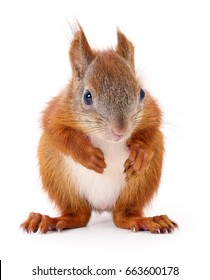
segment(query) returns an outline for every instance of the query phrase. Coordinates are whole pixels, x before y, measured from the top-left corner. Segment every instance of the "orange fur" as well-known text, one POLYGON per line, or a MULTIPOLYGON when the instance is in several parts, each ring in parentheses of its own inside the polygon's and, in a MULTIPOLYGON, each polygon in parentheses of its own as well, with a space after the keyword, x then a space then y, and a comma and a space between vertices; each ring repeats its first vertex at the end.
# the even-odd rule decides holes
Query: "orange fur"
POLYGON ((160 182, 164 149, 163 136, 160 129, 161 121, 161 110, 151 95, 147 92, 143 105, 138 103, 138 96, 141 84, 135 73, 134 58, 134 48, 131 42, 118 30, 118 43, 115 50, 97 51, 91 49, 88 43, 82 28, 78 26, 70 47, 69 54, 72 70, 72 79, 63 92, 51 100, 44 112, 42 117, 43 133, 40 142, 38 152, 39 164, 43 187, 60 212, 61 216, 54 218, 32 212, 26 221, 22 224, 22 228, 28 232, 35 232, 39 230, 44 233, 50 230, 59 230, 84 226, 88 223, 91 215, 92 207, 87 198, 82 196, 74 179, 75 175, 69 171, 64 159, 69 157, 79 164, 102 175, 107 166, 104 151, 93 144, 92 137, 98 134, 109 143, 110 137, 115 139, 126 137, 126 144, 130 152, 124 164, 124 171, 126 175, 125 185, 111 210, 113 214, 113 220, 118 227, 132 229, 133 231, 146 230, 153 232, 171 232, 178 226, 165 215, 149 218, 143 217, 143 211, 157 191, 160 182), (92 107, 82 103, 83 93, 87 87, 91 92, 96 101, 92 107))

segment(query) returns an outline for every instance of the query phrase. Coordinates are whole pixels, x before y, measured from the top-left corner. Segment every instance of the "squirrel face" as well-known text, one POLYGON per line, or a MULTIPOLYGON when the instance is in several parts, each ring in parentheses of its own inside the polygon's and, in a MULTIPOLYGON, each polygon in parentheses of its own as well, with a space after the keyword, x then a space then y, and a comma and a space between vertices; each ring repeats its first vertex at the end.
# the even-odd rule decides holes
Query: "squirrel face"
POLYGON ((73 104, 73 110, 76 112, 75 117, 79 124, 82 130, 86 132, 88 136, 98 135, 109 141, 117 142, 128 139, 135 128, 140 121, 143 111, 143 105, 144 93, 135 74, 133 58, 133 46, 122 33, 118 30, 118 44, 116 50, 99 51, 97 52, 90 48, 81 28, 77 33, 77 43, 80 42, 76 49, 74 49, 74 40, 71 46, 70 53, 70 60, 72 65, 73 77, 72 83, 75 89, 73 104), (80 51, 78 52, 78 46, 80 51))

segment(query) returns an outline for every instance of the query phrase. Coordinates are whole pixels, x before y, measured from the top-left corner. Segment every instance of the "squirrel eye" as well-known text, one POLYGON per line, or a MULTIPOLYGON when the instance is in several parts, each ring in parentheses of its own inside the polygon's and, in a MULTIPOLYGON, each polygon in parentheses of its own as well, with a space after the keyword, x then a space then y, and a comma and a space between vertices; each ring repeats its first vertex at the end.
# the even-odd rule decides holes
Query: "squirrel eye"
POLYGON ((84 101, 85 104, 88 105, 92 105, 93 103, 93 101, 91 93, 89 90, 86 90, 83 97, 84 101))
POLYGON ((141 87, 140 92, 140 97, 139 95, 140 102, 144 100, 145 96, 145 92, 141 87))

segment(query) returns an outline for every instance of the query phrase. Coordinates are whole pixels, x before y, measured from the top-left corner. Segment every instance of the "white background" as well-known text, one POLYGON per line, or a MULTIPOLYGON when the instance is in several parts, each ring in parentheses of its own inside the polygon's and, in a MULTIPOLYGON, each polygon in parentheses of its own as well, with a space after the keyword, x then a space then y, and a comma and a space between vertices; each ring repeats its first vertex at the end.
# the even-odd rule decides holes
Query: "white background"
MULTIPOLYGON (((209 163, 210 153, 209 145, 210 97, 210 9, 207 1, 155 1, 145 0, 115 1, 111 0, 101 1, 92 0, 84 1, 79 0, 71 1, 5 1, 0 1, 0 139, 0 193, 0 257, 2 261, 2 279, 76 279, 80 277, 51 276, 45 277, 32 276, 32 269, 38 267, 47 268, 56 266, 58 268, 85 267, 89 265, 95 268, 113 268, 125 270, 129 266, 179 266, 181 272, 179 276, 142 277, 134 276, 130 279, 207 279, 209 274, 209 197, 210 179, 209 163), (70 76, 70 69, 68 57, 68 47, 72 36, 69 26, 76 19, 81 23, 92 46, 100 49, 116 45, 116 26, 120 28, 135 45, 136 57, 136 66, 145 86, 158 100, 164 112, 163 130, 166 137, 166 154, 162 180, 159 192, 148 211, 148 215, 167 214, 179 224, 180 229, 170 235, 153 235, 147 232, 134 233, 116 228, 108 214, 94 215, 88 227, 56 233, 26 235, 18 227, 31 211, 56 216, 56 212, 41 189, 36 156, 36 151, 41 131, 39 121, 40 113, 44 108, 47 101, 64 87, 70 76)), ((119 274, 109 279, 129 279, 129 275, 119 274)))

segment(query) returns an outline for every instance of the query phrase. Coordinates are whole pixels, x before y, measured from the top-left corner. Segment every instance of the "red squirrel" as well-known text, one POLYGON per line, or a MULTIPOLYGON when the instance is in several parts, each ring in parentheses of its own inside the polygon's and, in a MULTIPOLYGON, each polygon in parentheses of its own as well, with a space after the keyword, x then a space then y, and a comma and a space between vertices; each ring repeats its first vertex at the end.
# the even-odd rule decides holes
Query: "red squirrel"
POLYGON ((145 217, 143 212, 157 191, 160 182, 164 150, 164 142, 163 135, 160 129, 162 117, 162 113, 155 99, 143 88, 140 80, 135 70, 134 59, 134 46, 121 31, 117 29, 117 48, 100 51, 91 48, 79 23, 75 29, 69 51, 69 55, 72 71, 72 76, 70 81, 62 92, 51 100, 43 113, 42 120, 43 133, 41 137, 38 149, 38 154, 40 173, 44 190, 60 212, 60 216, 54 218, 37 213, 31 213, 25 222, 20 226, 27 232, 38 232, 45 233, 49 231, 83 227, 87 225, 90 219, 92 211, 111 211, 115 225, 120 228, 129 229, 135 232, 145 230, 155 233, 173 232, 177 225, 165 215, 150 217, 145 217))

